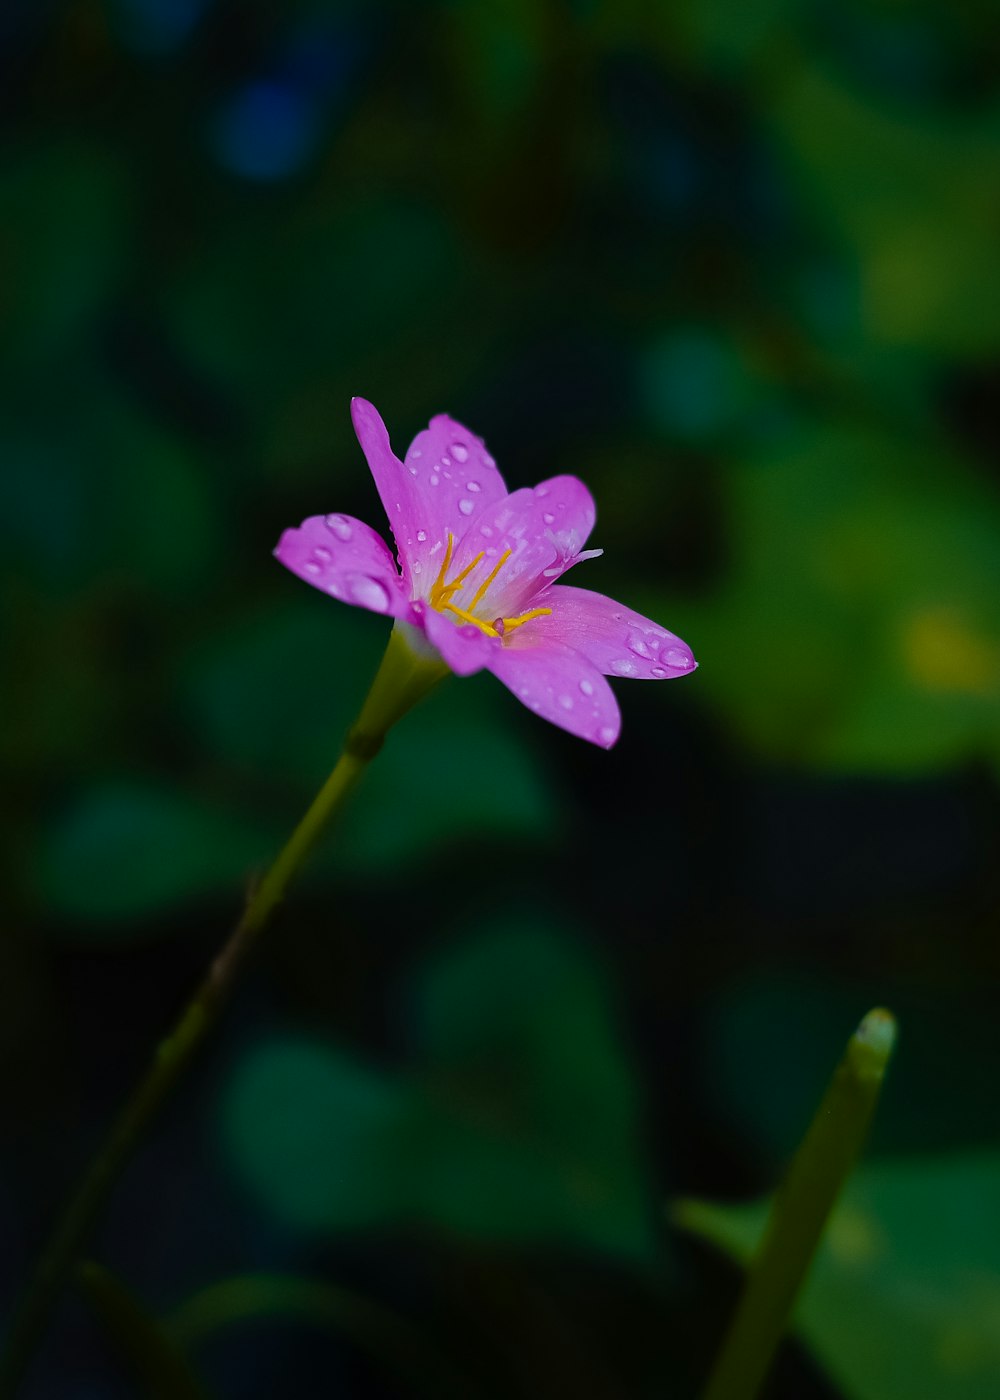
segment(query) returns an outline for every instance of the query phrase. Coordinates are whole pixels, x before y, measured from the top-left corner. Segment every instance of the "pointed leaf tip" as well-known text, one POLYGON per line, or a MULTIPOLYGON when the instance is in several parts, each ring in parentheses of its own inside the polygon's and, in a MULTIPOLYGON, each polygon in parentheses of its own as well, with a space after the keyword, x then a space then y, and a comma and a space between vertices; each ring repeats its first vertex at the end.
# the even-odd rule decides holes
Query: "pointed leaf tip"
POLYGON ((853 1069, 861 1075, 871 1075, 882 1077, 895 1046, 898 1030, 897 1020, 889 1010, 879 1007, 869 1011, 860 1023, 851 1039, 848 1049, 849 1058, 853 1069))

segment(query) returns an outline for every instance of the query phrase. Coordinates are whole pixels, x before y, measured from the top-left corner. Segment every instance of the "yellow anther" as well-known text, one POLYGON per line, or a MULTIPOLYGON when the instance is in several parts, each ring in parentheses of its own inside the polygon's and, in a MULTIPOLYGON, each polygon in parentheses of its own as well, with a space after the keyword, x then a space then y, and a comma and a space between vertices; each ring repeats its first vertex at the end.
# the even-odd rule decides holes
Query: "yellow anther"
POLYGON ((521 626, 530 621, 538 617, 552 614, 552 609, 543 607, 532 610, 522 615, 515 617, 502 619, 505 634, 509 631, 521 626))
POLYGON ((468 611, 461 609, 450 603, 445 603, 442 610, 450 611, 463 622, 472 624, 488 636, 496 638, 500 635, 492 625, 473 615, 468 611))
POLYGON ((488 577, 480 586, 470 604, 470 610, 474 609, 482 599, 497 576, 503 565, 512 553, 512 549, 508 548, 501 557, 488 577))

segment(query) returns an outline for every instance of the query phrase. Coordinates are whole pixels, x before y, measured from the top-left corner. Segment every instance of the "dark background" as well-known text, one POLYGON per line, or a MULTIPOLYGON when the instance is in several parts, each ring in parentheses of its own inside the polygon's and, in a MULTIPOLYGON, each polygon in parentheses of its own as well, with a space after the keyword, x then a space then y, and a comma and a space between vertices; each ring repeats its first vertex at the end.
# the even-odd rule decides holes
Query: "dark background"
MULTIPOLYGON (((0 933, 0 1300, 11 1301, 59 1203, 231 924, 247 880, 277 847, 328 771, 385 644, 385 624, 307 590, 269 558, 282 528, 331 509, 385 524, 347 413, 353 393, 375 401, 400 452, 433 413, 446 410, 484 436, 512 488, 569 470, 594 490, 603 557, 580 580, 649 613, 691 642, 701 670, 673 686, 619 684, 624 736, 609 755, 542 725, 489 677, 449 682, 393 735, 343 824, 287 903, 214 1040, 122 1180, 92 1250, 168 1326, 220 1397, 447 1395, 495 1397, 693 1397, 735 1294, 733 1267, 670 1224, 670 1200, 748 1201, 772 1189, 857 1018, 878 1002, 897 1011, 902 1035, 866 1164, 838 1221, 770 1393, 785 1400, 986 1400, 1000 1392, 1000 1176, 997 1031, 1000 708, 1000 33, 992 3, 772 0, 227 3, 223 0, 8 0, 0 14, 0 594, 5 915, 0 933)), ((25 1396, 121 1398, 140 1393, 93 1313, 72 1289, 25 1396)), ((742 1212, 719 1209, 719 1234, 740 1233, 742 1212)))

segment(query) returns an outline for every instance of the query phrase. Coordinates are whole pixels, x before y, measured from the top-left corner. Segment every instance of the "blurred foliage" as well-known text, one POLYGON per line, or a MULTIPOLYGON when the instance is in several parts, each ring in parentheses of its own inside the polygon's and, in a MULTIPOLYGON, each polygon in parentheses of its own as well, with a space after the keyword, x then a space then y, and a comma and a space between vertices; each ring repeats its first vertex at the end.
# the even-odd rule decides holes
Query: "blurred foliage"
MULTIPOLYGON (((544 727, 489 678, 448 682, 393 735, 351 810, 284 911, 204 1078, 136 1164, 108 1217, 106 1259, 156 1309, 223 1277, 314 1276, 464 1346, 462 1364, 499 1394, 694 1395, 718 1326, 719 1273, 656 1237, 655 1197, 752 1198, 771 1188, 849 1024, 876 1001, 900 1013, 902 1045, 857 1197, 875 1252, 822 1263, 802 1319, 831 1382, 793 1351, 778 1366, 776 1397, 980 1394, 1000 1368, 986 1334, 1000 1271, 989 1188, 995 1082, 1000 734, 1000 31, 991 2, 568 0, 287 0, 14 0, 0 12, 0 641, 4 936, 0 941, 0 1282, 9 1297, 70 1174, 204 966, 241 897, 326 774, 381 653, 385 625, 310 593, 268 558, 282 527, 336 508, 384 525, 346 410, 356 392, 380 406, 398 450, 441 409, 483 433, 512 487, 571 470, 594 490, 604 553, 579 579, 651 614, 690 640, 702 669, 678 686, 620 686, 624 739, 609 758, 544 727)), ((206 1362, 221 1393, 385 1394, 363 1359, 249 1327, 206 1362)), ((51 1400, 107 1365, 91 1333, 69 1316, 27 1400, 51 1400)))
POLYGON ((225 1096, 222 1123, 237 1175, 246 1179, 266 1204, 300 1227, 349 1228, 419 1221, 488 1239, 558 1239, 641 1255, 648 1251, 652 1207, 644 1200, 634 1118, 634 1089, 615 1038, 595 970, 573 942, 519 917, 517 930, 493 913, 496 929, 466 941, 429 969, 418 992, 415 1060, 404 1077, 375 1069, 320 1043, 284 1038, 260 1045, 241 1065, 225 1096))

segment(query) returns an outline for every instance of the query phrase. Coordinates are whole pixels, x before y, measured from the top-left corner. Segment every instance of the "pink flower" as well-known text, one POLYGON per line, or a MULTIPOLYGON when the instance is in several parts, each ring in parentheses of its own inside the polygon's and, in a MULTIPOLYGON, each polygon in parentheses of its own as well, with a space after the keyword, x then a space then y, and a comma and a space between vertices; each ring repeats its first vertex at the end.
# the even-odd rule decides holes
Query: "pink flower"
POLYGON ((597 513, 584 483, 566 474, 510 493, 482 441, 447 415, 438 415, 413 441, 402 464, 392 451, 386 428, 372 404, 356 397, 352 402, 352 420, 395 537, 401 573, 383 539, 365 523, 341 514, 312 517, 282 535, 275 556, 296 575, 336 599, 394 617, 419 655, 438 655, 458 676, 488 669, 530 709, 570 732, 603 747, 614 745, 620 731, 620 710, 605 676, 660 680, 690 672, 697 666, 689 647, 671 632, 603 595, 558 582, 572 566, 603 552, 584 549, 597 513))

